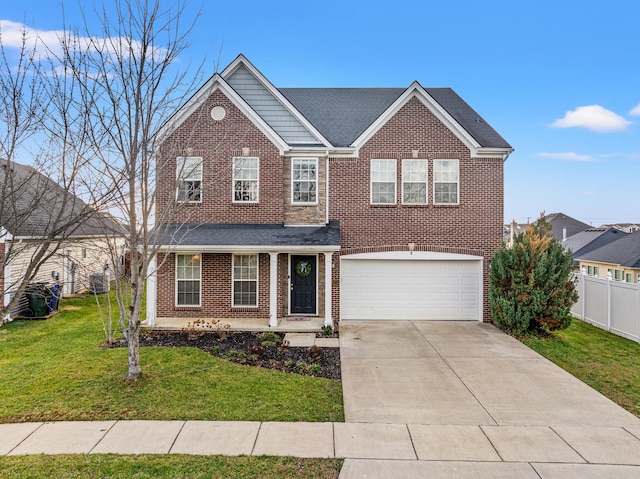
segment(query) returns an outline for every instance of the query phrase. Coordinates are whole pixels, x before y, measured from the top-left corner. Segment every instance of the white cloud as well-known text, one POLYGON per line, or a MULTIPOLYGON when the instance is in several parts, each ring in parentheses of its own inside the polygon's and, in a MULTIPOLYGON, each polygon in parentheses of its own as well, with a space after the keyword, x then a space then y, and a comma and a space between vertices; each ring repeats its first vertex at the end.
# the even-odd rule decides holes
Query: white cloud
POLYGON ((637 105, 637 106, 633 108, 630 112, 630 115, 636 116, 640 116, 640 104, 637 105))
POLYGON ((555 153, 547 152, 543 152, 538 154, 540 157, 558 160, 576 162, 594 162, 598 160, 594 156, 575 153, 576 152, 563 152, 555 153))
POLYGON ((622 131, 626 129, 630 122, 617 114, 598 105, 580 106, 572 111, 568 111, 563 118, 557 120, 550 126, 560 128, 579 127, 588 129, 599 133, 622 131))
MULTIPOLYGON (((6 48, 20 49, 24 45, 30 50, 39 51, 43 57, 48 56, 50 52, 57 56, 63 54, 63 42, 67 42, 74 51, 99 52, 109 54, 116 58, 126 58, 133 53, 140 51, 142 47, 141 42, 124 37, 98 37, 76 36, 62 30, 39 30, 30 28, 23 24, 0 18, 0 30, 2 45, 6 48)), ((165 48, 154 46, 155 56, 164 56, 166 52, 165 48)))

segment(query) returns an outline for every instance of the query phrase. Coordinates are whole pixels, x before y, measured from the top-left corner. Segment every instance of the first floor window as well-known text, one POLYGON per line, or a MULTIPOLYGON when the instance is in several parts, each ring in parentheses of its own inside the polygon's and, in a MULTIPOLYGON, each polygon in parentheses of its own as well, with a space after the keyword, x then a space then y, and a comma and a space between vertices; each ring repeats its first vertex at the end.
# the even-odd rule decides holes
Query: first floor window
POLYGON ((633 282, 632 275, 631 273, 626 273, 625 276, 625 282, 630 283, 632 283, 633 282))
POLYGON ((396 203, 396 159, 372 159, 370 167, 371 195, 370 200, 372 204, 392 204, 396 203))
POLYGON ((233 258, 233 306, 247 306, 252 307, 257 306, 258 259, 258 254, 251 255, 234 255, 233 258))
POLYGON ((599 273, 599 268, 598 266, 594 266, 593 269, 593 275, 597 277, 598 277, 599 273))
POLYGON ((182 202, 201 202, 202 198, 202 157, 177 157, 177 163, 176 179, 177 181, 177 201, 182 202))
POLYGON ((233 202, 258 202, 259 182, 259 159, 255 157, 237 157, 233 159, 233 202))
POLYGON ((292 161, 292 203, 317 203, 318 164, 318 159, 294 159, 292 161))
POLYGON ((177 284, 177 306, 200 306, 201 282, 201 256, 198 254, 178 254, 176 260, 177 272, 176 270, 177 284))
POLYGON ((408 204, 427 204, 427 160, 402 159, 402 185, 403 203, 408 204))
POLYGON ((587 268, 587 272, 589 276, 592 276, 593 274, 593 268, 590 264, 587 268))
POLYGON ((616 269, 614 272, 614 278, 616 281, 620 281, 622 277, 622 273, 621 271, 616 269))
POLYGON ((433 160, 434 202, 436 204, 459 204, 459 160, 433 160))

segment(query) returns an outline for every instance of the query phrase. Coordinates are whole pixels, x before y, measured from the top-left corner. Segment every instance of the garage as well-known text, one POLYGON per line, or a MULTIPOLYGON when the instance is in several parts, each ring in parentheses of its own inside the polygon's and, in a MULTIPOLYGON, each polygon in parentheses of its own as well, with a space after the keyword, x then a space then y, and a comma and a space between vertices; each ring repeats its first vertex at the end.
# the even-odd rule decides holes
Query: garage
POLYGON ((340 318, 344 320, 482 320, 482 257, 454 254, 403 251, 399 252, 371 253, 350 255, 341 257, 340 274, 340 318))

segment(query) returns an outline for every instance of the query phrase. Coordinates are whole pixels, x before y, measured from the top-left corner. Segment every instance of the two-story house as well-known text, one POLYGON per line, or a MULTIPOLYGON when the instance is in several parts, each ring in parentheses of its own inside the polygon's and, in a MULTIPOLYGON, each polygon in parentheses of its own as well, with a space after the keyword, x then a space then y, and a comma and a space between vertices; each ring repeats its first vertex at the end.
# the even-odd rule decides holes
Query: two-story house
POLYGON ((407 88, 277 88, 241 54, 220 73, 211 77, 159 132, 160 152, 157 180, 157 211, 180 204, 180 221, 168 226, 170 231, 147 284, 147 323, 152 326, 186 324, 197 319, 227 322, 243 319, 259 326, 286 327, 286 321, 312 318, 326 325, 357 319, 380 320, 491 320, 487 296, 489 260, 501 243, 503 223, 503 164, 513 148, 450 88, 424 88, 416 81, 407 88))

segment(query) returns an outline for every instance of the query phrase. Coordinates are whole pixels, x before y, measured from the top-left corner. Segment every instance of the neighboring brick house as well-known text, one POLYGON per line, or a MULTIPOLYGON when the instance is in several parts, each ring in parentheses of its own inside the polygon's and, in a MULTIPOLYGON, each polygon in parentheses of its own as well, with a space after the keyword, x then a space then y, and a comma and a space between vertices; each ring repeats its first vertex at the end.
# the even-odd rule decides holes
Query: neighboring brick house
POLYGON ((407 88, 275 88, 242 54, 220 73, 213 76, 159 131, 160 162, 168 166, 157 170, 157 211, 180 205, 180 222, 172 225, 147 286, 147 323, 161 327, 164 321, 189 323, 195 319, 229 321, 251 318, 258 325, 278 326, 282 320, 315 317, 330 325, 339 320, 366 319, 491 320, 487 296, 489 260, 502 241, 503 215, 503 164, 513 148, 450 88, 423 88, 417 81, 407 88))

